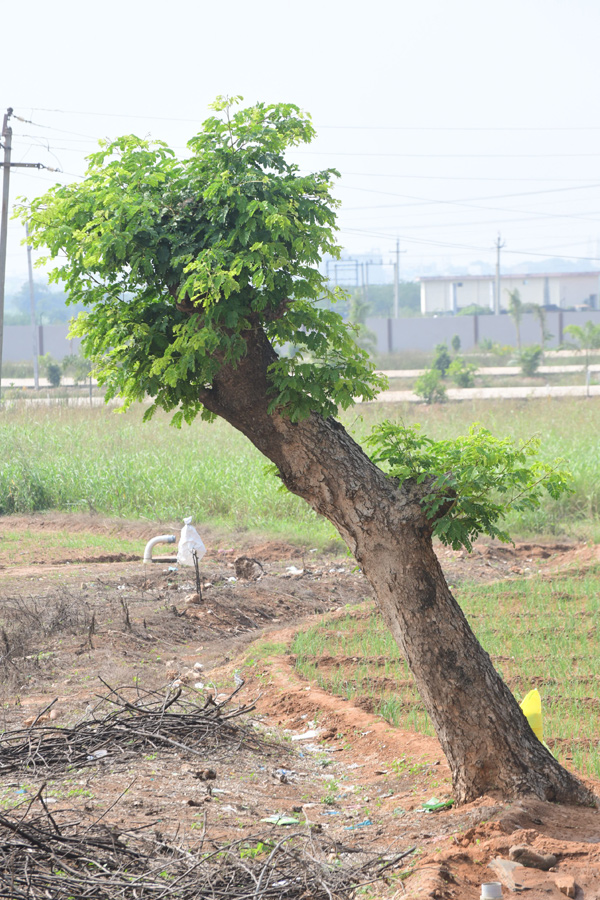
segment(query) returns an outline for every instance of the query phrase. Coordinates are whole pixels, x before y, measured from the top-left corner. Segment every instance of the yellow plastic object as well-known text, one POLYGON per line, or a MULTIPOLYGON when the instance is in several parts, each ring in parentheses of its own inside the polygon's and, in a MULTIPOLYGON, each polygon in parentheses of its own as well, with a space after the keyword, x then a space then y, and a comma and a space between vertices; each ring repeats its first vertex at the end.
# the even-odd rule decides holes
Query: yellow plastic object
POLYGON ((541 699, 538 689, 533 689, 526 695, 520 705, 522 710, 528 721, 531 728, 535 734, 539 741, 543 743, 543 731, 542 718, 541 699))

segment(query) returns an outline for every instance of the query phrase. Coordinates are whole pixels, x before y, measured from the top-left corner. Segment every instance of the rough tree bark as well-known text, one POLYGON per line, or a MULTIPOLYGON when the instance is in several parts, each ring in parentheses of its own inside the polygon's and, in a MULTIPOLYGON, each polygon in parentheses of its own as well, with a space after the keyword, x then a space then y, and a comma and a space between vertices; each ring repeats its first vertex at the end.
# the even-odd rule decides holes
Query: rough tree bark
POLYGON ((450 766, 457 802, 467 802, 485 793, 497 792, 505 799, 534 793, 540 799, 595 806, 597 799, 578 779, 564 769, 536 738, 514 698, 493 667, 489 655, 482 649, 447 585, 432 546, 431 527, 419 503, 426 488, 407 481, 398 488, 369 459, 338 422, 314 414, 297 424, 278 414, 267 414, 269 387, 266 368, 276 357, 261 328, 245 335, 249 352, 237 368, 224 366, 210 389, 201 389, 200 398, 205 407, 234 425, 277 467, 284 484, 332 522, 346 542, 372 586, 382 615, 406 658, 450 766))

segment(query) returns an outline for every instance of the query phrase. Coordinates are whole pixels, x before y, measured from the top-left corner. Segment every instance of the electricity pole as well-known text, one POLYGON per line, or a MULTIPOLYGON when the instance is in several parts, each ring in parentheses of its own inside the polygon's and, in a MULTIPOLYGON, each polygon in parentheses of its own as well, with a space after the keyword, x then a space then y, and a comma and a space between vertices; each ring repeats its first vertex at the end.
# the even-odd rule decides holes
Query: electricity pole
POLYGON ((4 309, 8 223, 10 168, 34 168, 41 169, 47 167, 40 163, 11 163, 12 129, 9 125, 9 120, 13 114, 13 108, 9 107, 4 115, 2 131, 2 147, 4 151, 2 189, 2 203, 0 217, 0 400, 1 393, 3 350, 4 309))
POLYGON ((4 317, 4 302, 7 246, 9 188, 11 157, 11 146, 12 130, 8 123, 13 111, 12 108, 8 108, 3 120, 2 137, 2 145, 4 150, 2 200, 0 219, 0 400, 1 398, 1 385, 4 317))
POLYGON ((496 244, 496 249, 497 253, 496 260, 496 273, 495 286, 494 309, 495 316, 500 314, 500 251, 505 246, 505 242, 502 242, 500 233, 498 233, 496 244))
POLYGON ((397 319, 399 311, 399 279, 400 255, 399 238, 396 241, 396 257, 394 267, 394 318, 397 319))
POLYGON ((400 251, 400 241, 398 238, 396 241, 394 268, 394 317, 396 320, 399 316, 399 295, 400 273, 400 254, 408 252, 404 250, 400 251))
POLYGON ((36 390, 39 390, 39 336, 36 318, 35 301, 32 261, 32 249, 29 240, 29 232, 28 221, 26 220, 25 225, 25 229, 27 241, 27 252, 30 304, 30 310, 32 334, 32 343, 34 374, 34 385, 36 390))

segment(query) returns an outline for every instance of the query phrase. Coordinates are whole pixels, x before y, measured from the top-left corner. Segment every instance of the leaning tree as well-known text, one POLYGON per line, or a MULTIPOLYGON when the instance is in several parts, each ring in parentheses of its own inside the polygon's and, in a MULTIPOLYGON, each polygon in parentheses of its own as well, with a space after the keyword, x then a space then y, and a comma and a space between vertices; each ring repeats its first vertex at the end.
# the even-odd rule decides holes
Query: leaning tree
POLYGON ((505 537, 498 523, 507 503, 535 504, 544 485, 554 494, 564 487, 562 476, 528 460, 532 447, 515 447, 477 429, 460 444, 431 442, 419 433, 386 423, 372 435, 374 463, 334 417, 357 399, 372 400, 383 383, 339 316, 328 307, 329 290, 317 266, 323 254, 337 255, 332 168, 307 175, 285 157, 286 150, 314 138, 310 118, 293 105, 258 105, 233 112, 230 102, 221 99, 181 160, 164 145, 128 136, 100 146, 82 183, 56 187, 19 211, 30 220, 32 244, 46 247, 56 264, 51 278, 65 283, 72 302, 86 306, 73 325, 109 398, 120 396, 127 405, 152 398, 145 420, 159 408, 173 413, 174 424, 221 417, 243 433, 273 464, 284 485, 334 524, 370 581, 382 614, 406 658, 449 763, 458 802, 495 790, 507 798, 529 793, 560 802, 595 803, 595 797, 538 742, 520 708, 480 646, 445 581, 431 542, 434 534, 455 546, 466 545, 481 531, 505 537))

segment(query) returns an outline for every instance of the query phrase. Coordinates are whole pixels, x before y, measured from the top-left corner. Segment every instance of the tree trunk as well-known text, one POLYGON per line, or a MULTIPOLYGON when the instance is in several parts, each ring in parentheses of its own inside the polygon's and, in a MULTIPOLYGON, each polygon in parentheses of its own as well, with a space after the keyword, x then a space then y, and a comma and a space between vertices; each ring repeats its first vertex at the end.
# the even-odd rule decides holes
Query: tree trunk
POLYGON ((369 459, 338 422, 313 414, 296 425, 280 414, 267 414, 269 390, 267 367, 276 357, 261 330, 246 335, 249 351, 237 368, 223 367, 210 389, 201 389, 200 400, 209 409, 243 432, 277 467, 284 484, 332 522, 350 548, 372 586, 383 617, 406 658, 451 769, 456 800, 463 803, 489 792, 498 792, 506 799, 532 793, 545 800, 593 805, 597 799, 582 783, 560 766, 547 749, 537 740, 520 708, 481 647, 447 585, 432 546, 431 527, 419 504, 427 488, 409 481, 397 487, 369 459))

